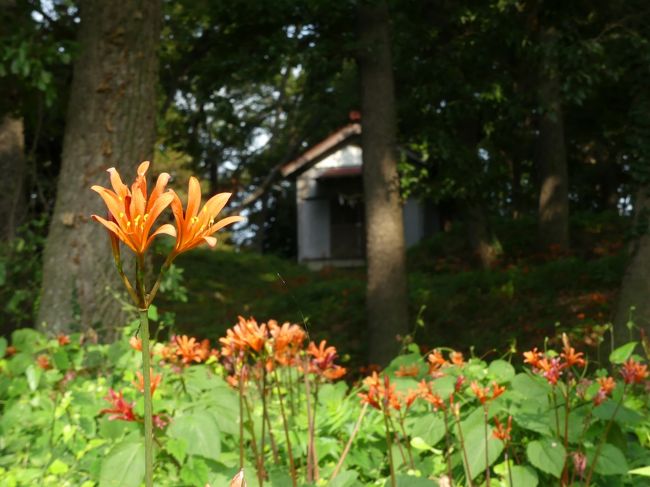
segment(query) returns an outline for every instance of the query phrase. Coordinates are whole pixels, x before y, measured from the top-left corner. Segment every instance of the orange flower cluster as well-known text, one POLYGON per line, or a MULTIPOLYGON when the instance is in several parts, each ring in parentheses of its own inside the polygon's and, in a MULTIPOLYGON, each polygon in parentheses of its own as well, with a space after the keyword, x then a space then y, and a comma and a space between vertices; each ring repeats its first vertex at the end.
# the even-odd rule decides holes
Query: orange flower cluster
POLYGON ((335 347, 326 345, 326 341, 322 340, 317 348, 315 342, 310 342, 307 351, 307 353, 313 357, 310 362, 310 372, 311 372, 330 380, 335 380, 340 378, 346 374, 346 369, 334 363, 334 362, 338 355, 335 347))
POLYGON ((181 253, 194 248, 204 242, 211 246, 216 245, 216 239, 212 235, 225 226, 243 220, 238 216, 232 216, 215 222, 216 217, 221 211, 230 197, 231 193, 222 193, 214 196, 199 210, 201 199, 200 183, 192 176, 189 183, 187 207, 184 211, 181 201, 173 190, 165 190, 170 177, 167 173, 160 173, 153 191, 148 195, 146 175, 150 164, 147 160, 139 165, 136 178, 130 188, 123 183, 116 168, 108 168, 112 190, 96 185, 90 188, 97 192, 104 201, 108 210, 108 219, 92 214, 92 218, 107 228, 115 256, 119 259, 119 241, 123 242, 137 255, 144 255, 156 236, 166 234, 176 238, 176 243, 172 254, 172 258, 181 253), (170 224, 163 224, 152 232, 155 221, 170 204, 175 218, 176 227, 170 224))
POLYGON ((630 357, 623 365, 620 372, 624 380, 625 384, 639 384, 643 382, 648 376, 647 365, 642 365, 630 357))
POLYGON ((482 388, 475 380, 469 385, 474 394, 480 402, 482 404, 495 399, 501 395, 505 392, 505 387, 499 385, 495 382, 492 383, 492 388, 488 387, 482 388))
MULTIPOLYGON (((150 392, 152 396, 160 383, 161 383, 162 379, 162 374, 154 374, 153 369, 150 368, 150 392)), ((134 380, 133 384, 141 393, 144 392, 144 378, 142 372, 136 372, 137 380, 137 384, 134 380)))
POLYGON ((511 440, 512 420, 512 416, 508 416, 507 426, 505 426, 501 423, 497 417, 494 418, 496 426, 492 433, 495 438, 500 440, 506 443, 511 440))
POLYGON ((388 375, 383 375, 383 381, 375 371, 371 376, 365 378, 363 382, 368 389, 367 393, 359 393, 362 403, 366 403, 376 409, 384 411, 386 414, 390 414, 390 408, 399 411, 402 406, 400 399, 400 394, 395 391, 395 386, 391 384, 388 375))
POLYGON ((239 322, 232 328, 227 330, 226 336, 219 339, 222 346, 222 355, 226 357, 233 357, 237 355, 241 352, 245 354, 250 353, 259 354, 263 349, 268 339, 268 329, 265 323, 259 325, 254 318, 246 319, 239 315, 239 322))
POLYGON ((530 364, 534 372, 544 376, 550 384, 555 385, 563 374, 564 370, 569 369, 574 366, 585 367, 586 363, 583 352, 576 353, 575 349, 570 344, 567 335, 563 334, 562 338, 563 344, 563 350, 559 355, 554 357, 538 351, 536 347, 529 351, 523 353, 525 363, 530 364))
POLYGON ((269 320, 268 326, 272 340, 273 359, 282 366, 290 366, 297 365, 299 353, 302 349, 303 344, 306 337, 306 333, 299 325, 286 322, 279 326, 276 320, 269 320))
POLYGON ((211 348, 210 342, 207 338, 199 342, 196 338, 183 335, 181 336, 172 336, 170 342, 160 349, 159 354, 163 360, 174 364, 179 363, 185 366, 194 363, 203 363, 211 357, 219 357, 219 350, 211 348))
POLYGON ((611 394, 615 388, 616 384, 615 380, 611 377, 601 377, 596 380, 600 387, 594 398, 594 404, 599 405, 609 396, 611 396, 611 394))
POLYGON ((465 363, 463 354, 460 352, 452 351, 449 355, 449 360, 446 360, 439 349, 434 349, 427 357, 429 364, 429 375, 436 376, 440 375, 439 370, 444 367, 452 365, 460 367, 464 366, 465 363))

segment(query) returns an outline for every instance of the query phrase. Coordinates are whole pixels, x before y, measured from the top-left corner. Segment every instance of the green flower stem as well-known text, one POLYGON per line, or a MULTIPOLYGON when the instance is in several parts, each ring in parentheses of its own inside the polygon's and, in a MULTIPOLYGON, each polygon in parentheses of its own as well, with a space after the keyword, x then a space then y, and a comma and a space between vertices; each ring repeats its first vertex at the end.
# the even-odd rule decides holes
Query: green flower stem
POLYGON ((145 441, 145 483, 146 487, 153 487, 153 419, 150 377, 150 367, 151 369, 150 359, 149 325, 147 309, 140 309, 139 311, 142 348, 143 376, 144 388, 144 419, 145 441))
POLYGON ((138 297, 142 356, 144 408, 145 464, 145 487, 153 487, 153 419, 150 374, 151 367, 150 358, 150 346, 149 327, 147 298, 145 284, 145 261, 143 255, 138 255, 136 261, 136 284, 138 297))
POLYGON ((585 482, 585 486, 589 487, 598 460, 603 447, 606 441, 612 425, 617 414, 621 406, 622 406, 626 391, 627 391, 627 383, 624 387, 621 397, 616 406, 602 436, 595 453, 586 477, 585 482))

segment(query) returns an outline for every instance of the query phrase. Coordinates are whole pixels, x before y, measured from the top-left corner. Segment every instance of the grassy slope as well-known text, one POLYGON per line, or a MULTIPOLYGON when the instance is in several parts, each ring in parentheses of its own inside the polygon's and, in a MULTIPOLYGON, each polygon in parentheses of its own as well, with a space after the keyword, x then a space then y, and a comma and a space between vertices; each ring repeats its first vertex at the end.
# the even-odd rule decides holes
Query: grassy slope
MULTIPOLYGON (((475 268, 468 258, 460 231, 443 234, 409 252, 409 277, 412 315, 417 342, 427 347, 444 345, 467 350, 473 344, 479 354, 495 348, 503 351, 511 340, 516 340, 520 348, 542 344, 544 338, 566 330, 589 343, 597 339, 598 325, 609 321, 613 299, 625 265, 621 241, 625 222, 613 215, 574 219, 572 232, 575 251, 569 255, 536 252, 534 244, 535 229, 533 222, 518 222, 496 228, 504 246, 504 260, 496 269, 487 271, 475 268), (415 326, 418 314, 424 327, 415 326)), ((357 358, 364 352, 364 270, 327 270, 312 272, 301 266, 275 257, 243 252, 200 250, 183 256, 177 265, 185 270, 185 284, 190 291, 189 303, 160 302, 161 311, 174 310, 178 330, 202 337, 216 338, 235 322, 237 315, 254 316, 260 321, 273 318, 279 321, 306 322, 313 339, 327 338, 343 352, 357 358)))

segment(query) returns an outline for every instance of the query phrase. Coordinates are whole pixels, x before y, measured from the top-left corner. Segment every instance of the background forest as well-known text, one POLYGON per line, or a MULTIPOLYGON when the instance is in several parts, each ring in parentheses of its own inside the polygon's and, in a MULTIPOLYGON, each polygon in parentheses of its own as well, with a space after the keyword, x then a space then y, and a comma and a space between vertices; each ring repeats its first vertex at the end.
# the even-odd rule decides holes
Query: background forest
MULTIPOLYGON (((408 299, 403 270, 387 275, 372 274, 372 255, 397 245, 385 217, 367 227, 377 229, 378 246, 368 249, 370 279, 390 284, 392 300, 367 298, 369 321, 382 321, 390 335, 407 334, 418 316, 429 344, 439 339, 460 346, 465 337, 484 350, 495 344, 486 336, 552 335, 555 323, 598 331, 595 325, 612 322, 625 338, 632 305, 636 324, 646 328, 650 322, 647 274, 650 258, 645 235, 650 118, 647 10, 643 2, 394 2, 376 19, 364 20, 357 2, 301 1, 255 2, 133 2, 118 6, 102 3, 4 1, 0 44, 2 209, 2 326, 5 334, 18 327, 47 323, 55 330, 98 328, 109 335, 123 318, 108 247, 87 217, 99 204, 87 189, 111 165, 131 174, 139 160, 153 158, 154 172, 169 171, 176 189, 185 187, 189 173, 205 177, 207 193, 233 192, 232 212, 242 212, 249 220, 232 234, 240 252, 217 259, 210 267, 218 285, 200 275, 202 263, 177 263, 193 293, 228 291, 217 308, 179 325, 187 331, 221 330, 240 313, 280 312, 312 317, 316 333, 365 327, 363 270, 317 277, 297 269, 286 271, 326 289, 286 300, 299 286, 276 274, 287 263, 262 259, 272 278, 253 283, 248 269, 241 288, 222 270, 239 259, 257 262, 252 253, 296 259, 295 187, 278 169, 347 122, 350 112, 363 111, 364 130, 383 120, 375 141, 393 140, 417 159, 394 155, 402 197, 414 197, 442 208, 444 231, 408 253, 408 299), (366 41, 373 31, 386 31, 386 55, 380 63, 366 41), (269 285, 283 306, 261 304, 269 285), (389 96, 368 94, 387 79, 389 96)), ((352 341, 352 351, 371 352, 372 361, 384 362, 396 348, 371 341, 369 346, 352 341)), ((399 250, 389 257, 402 269, 405 261, 399 250)), ((377 183, 379 193, 389 194, 385 180, 377 183)), ((373 183, 366 180, 367 202, 373 183)))
POLYGON ((273 0, 0 0, 0 485, 110 487, 231 485, 320 486, 642 486, 650 474, 650 426, 647 359, 650 348, 650 5, 640 0, 273 0), (308 266, 299 261, 301 184, 285 170, 321 142, 340 136, 342 130, 354 131, 363 155, 359 176, 365 251, 358 267, 308 266), (403 209, 409 200, 436 211, 435 231, 407 249, 403 209), (149 203, 171 207, 157 219, 166 234, 138 251, 129 241, 154 213, 149 203), (220 218, 245 219, 220 231, 216 248, 190 245, 202 235, 209 244, 220 218), (105 215, 133 233, 108 232, 90 216, 105 215), (98 195, 110 181, 117 194, 106 209, 98 195))

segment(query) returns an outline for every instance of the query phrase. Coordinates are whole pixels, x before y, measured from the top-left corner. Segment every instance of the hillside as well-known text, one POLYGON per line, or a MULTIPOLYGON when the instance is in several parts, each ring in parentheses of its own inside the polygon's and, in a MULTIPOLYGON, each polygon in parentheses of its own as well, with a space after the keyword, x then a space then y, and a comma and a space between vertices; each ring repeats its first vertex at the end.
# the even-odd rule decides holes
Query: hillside
MULTIPOLYGON (((424 347, 447 346, 458 348, 474 343, 478 355, 494 350, 501 355, 508 344, 516 344, 519 350, 566 330, 588 346, 595 346, 602 337, 624 269, 623 232, 626 221, 612 214, 586 218, 575 216, 572 223, 573 252, 565 255, 552 252, 534 252, 535 227, 532 221, 518 221, 496 226, 504 251, 503 261, 493 270, 483 270, 475 267, 464 246, 462 228, 455 228, 410 250, 408 257, 412 321, 416 341, 424 347)), ((177 266, 183 270, 183 284, 193 296, 185 303, 167 297, 159 301, 159 311, 176 313, 174 331, 215 338, 236 321, 237 315, 253 316, 261 322, 272 318, 282 321, 305 322, 313 340, 327 338, 357 364, 364 351, 364 269, 329 269, 313 272, 298 264, 276 257, 222 248, 214 251, 206 249, 187 254, 178 260, 177 266)))

